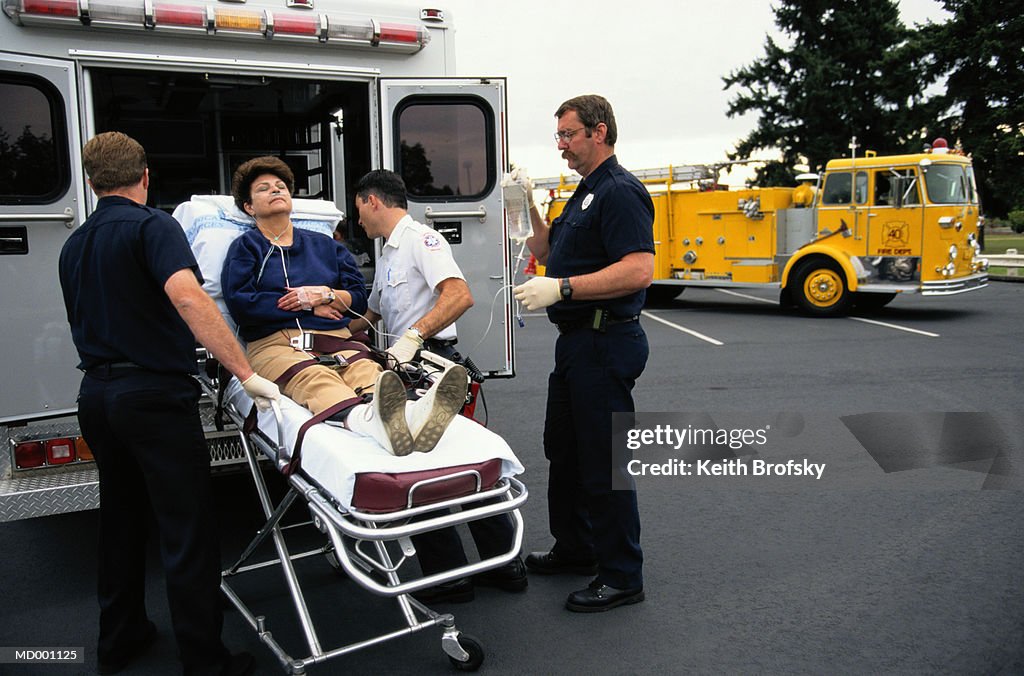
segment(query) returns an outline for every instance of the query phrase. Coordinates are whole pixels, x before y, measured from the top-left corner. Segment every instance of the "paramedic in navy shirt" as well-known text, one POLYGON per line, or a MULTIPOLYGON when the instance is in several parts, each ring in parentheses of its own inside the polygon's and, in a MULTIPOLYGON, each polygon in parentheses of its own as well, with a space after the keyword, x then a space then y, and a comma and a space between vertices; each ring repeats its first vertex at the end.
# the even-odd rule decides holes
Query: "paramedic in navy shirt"
POLYGON ((97 135, 83 148, 83 164, 98 201, 95 212, 67 240, 60 255, 59 272, 68 318, 84 375, 80 390, 78 416, 82 433, 97 461, 100 495, 98 582, 100 624, 97 656, 99 673, 117 673, 143 654, 156 639, 156 627, 148 618, 144 600, 146 547, 150 508, 155 516, 174 632, 185 674, 241 674, 252 670, 253 657, 246 653, 230 656, 220 639, 223 619, 219 589, 221 564, 209 473, 209 455, 198 410, 199 388, 197 381, 196 339, 241 380, 246 391, 262 406, 279 396, 277 386, 255 374, 215 305, 203 290, 197 264, 180 225, 166 213, 145 206, 150 180, 143 147, 123 133, 110 132, 97 135))
POLYGON ((598 575, 587 587, 569 594, 565 606, 574 612, 599 612, 644 600, 639 515, 635 490, 613 490, 612 412, 634 412, 631 390, 644 369, 649 352, 646 336, 638 320, 653 274, 654 252, 653 229, 654 206, 647 189, 618 163, 613 151, 617 133, 612 107, 602 96, 586 95, 570 99, 558 107, 556 140, 563 157, 583 178, 560 216, 548 227, 534 207, 530 212, 535 234, 526 243, 539 262, 546 264, 547 277, 535 277, 514 289, 515 297, 529 309, 547 308, 548 317, 558 328, 554 371, 550 374, 544 436, 544 452, 550 463, 548 493, 550 530, 556 542, 550 551, 530 554, 525 563, 532 573, 598 575))

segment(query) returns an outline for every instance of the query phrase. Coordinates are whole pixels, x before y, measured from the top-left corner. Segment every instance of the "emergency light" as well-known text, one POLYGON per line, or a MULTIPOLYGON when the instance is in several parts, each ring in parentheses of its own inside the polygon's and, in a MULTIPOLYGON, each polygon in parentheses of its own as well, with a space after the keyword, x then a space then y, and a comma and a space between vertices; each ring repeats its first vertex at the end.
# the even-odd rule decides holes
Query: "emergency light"
POLYGON ((203 33, 213 36, 231 38, 293 39, 313 41, 339 47, 365 47, 412 53, 420 50, 431 40, 427 28, 418 25, 383 22, 371 17, 357 17, 334 12, 315 13, 303 8, 308 6, 294 3, 288 8, 274 9, 248 8, 215 4, 196 5, 152 0, 2 0, 4 13, 16 24, 24 26, 43 25, 76 28, 88 27, 164 31, 170 30, 203 33))
POLYGON ((15 469, 20 470, 85 462, 93 462, 95 459, 87 444, 81 436, 73 437, 59 437, 18 441, 12 441, 13 449, 13 465, 15 469))
POLYGON ((71 438, 48 439, 44 444, 46 452, 47 463, 51 465, 64 464, 74 461, 76 459, 75 446, 71 438))

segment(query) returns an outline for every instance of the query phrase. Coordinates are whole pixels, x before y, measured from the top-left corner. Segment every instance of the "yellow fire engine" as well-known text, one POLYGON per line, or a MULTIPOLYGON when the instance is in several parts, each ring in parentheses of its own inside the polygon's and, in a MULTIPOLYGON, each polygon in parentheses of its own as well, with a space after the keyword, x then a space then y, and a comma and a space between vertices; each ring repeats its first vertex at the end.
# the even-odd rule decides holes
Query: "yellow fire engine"
MULTIPOLYGON (((970 158, 948 152, 937 142, 935 152, 888 156, 867 152, 865 156, 830 160, 823 175, 801 174, 804 184, 796 188, 717 189, 718 167, 695 165, 633 172, 650 189, 656 210, 654 228, 656 247, 654 283, 647 293, 651 299, 672 299, 689 286, 721 288, 764 287, 780 289, 780 302, 816 316, 839 316, 855 305, 865 309, 883 307, 898 294, 951 295, 984 287, 987 283, 987 261, 980 257, 978 197, 970 158)), ((549 190, 548 221, 557 217, 580 180, 563 178, 536 180, 535 187, 549 190)))

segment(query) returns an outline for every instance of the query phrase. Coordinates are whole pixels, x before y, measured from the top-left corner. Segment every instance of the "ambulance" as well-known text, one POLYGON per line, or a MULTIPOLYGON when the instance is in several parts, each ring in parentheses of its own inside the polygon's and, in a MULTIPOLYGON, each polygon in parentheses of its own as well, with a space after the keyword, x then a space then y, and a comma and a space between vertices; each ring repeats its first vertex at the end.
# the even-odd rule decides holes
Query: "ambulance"
MULTIPOLYGON (((510 288, 511 267, 500 179, 507 165, 505 79, 456 77, 452 17, 442 8, 363 0, 0 0, 0 283, 4 321, 0 421, 0 521, 96 507, 99 502, 95 464, 74 419, 80 374, 58 284, 57 261, 63 243, 96 206, 81 169, 81 146, 96 133, 121 130, 141 142, 147 151, 151 176, 150 205, 170 212, 194 195, 228 195, 233 169, 249 158, 269 154, 283 158, 295 172, 297 197, 330 200, 347 215, 337 230, 371 279, 375 249, 358 224, 351 187, 364 172, 381 167, 399 171, 408 185, 411 217, 433 227, 450 242, 477 302, 458 323, 460 349, 489 378, 514 375, 510 288)), ((210 424, 209 439, 214 468, 235 463, 243 457, 235 435, 210 424)))
MULTIPOLYGON (((633 172, 650 190, 655 206, 655 275, 647 296, 652 300, 671 301, 688 287, 777 289, 782 306, 794 305, 809 316, 840 316, 854 308, 873 309, 881 308, 899 295, 944 296, 977 290, 987 285, 987 261, 980 256, 979 229, 980 208, 971 159, 953 151, 939 138, 927 153, 882 156, 868 150, 864 156, 830 160, 823 175, 802 174, 799 188, 778 187, 725 190, 717 183, 720 166, 690 165, 633 172)), ((549 190, 548 220, 558 217, 579 181, 562 177, 537 180, 534 187, 549 190)))

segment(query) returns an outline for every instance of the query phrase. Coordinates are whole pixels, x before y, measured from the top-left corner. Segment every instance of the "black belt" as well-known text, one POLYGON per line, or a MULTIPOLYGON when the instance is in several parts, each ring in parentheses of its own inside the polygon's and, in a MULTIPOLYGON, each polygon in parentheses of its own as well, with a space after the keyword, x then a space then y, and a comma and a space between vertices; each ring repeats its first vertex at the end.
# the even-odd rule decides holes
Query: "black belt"
POLYGON ((133 362, 127 361, 111 362, 101 364, 85 369, 85 373, 92 375, 108 375, 113 372, 134 369, 143 369, 145 368, 133 362))
POLYGON ((435 350, 441 348, 453 348, 457 343, 457 339, 446 339, 428 338, 424 340, 424 346, 429 350, 435 350))
POLYGON ((600 309, 596 309, 591 317, 583 319, 565 321, 556 323, 559 333, 564 334, 581 329, 590 329, 601 333, 605 332, 606 328, 613 325, 637 322, 639 319, 639 315, 635 315, 628 317, 614 317, 606 310, 600 309))

